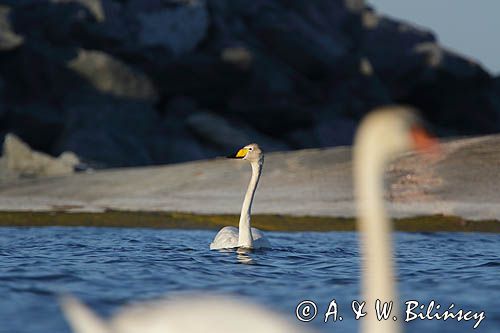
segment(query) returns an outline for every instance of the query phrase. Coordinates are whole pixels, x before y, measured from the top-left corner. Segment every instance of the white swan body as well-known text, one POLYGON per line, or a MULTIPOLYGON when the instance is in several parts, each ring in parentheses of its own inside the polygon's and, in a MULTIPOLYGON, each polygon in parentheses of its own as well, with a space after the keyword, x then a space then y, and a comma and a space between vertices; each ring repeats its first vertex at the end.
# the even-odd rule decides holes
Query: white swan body
POLYGON ((250 220, 251 218, 251 208, 255 193, 260 177, 264 160, 264 155, 257 144, 250 144, 239 150, 235 155, 228 157, 242 159, 250 162, 252 169, 252 175, 242 206, 239 223, 239 228, 231 227, 225 227, 220 230, 210 245, 210 249, 214 250, 236 248, 261 249, 271 247, 270 242, 266 239, 261 231, 255 228, 251 228, 250 220))
POLYGON ((212 333, 294 333, 305 332, 296 326, 294 321, 275 313, 268 309, 232 297, 208 295, 187 295, 187 296, 136 304, 122 309, 109 320, 103 320, 83 304, 76 299, 67 297, 62 300, 62 306, 65 315, 74 333, 197 333, 201 332, 212 333))
POLYGON ((426 149, 436 142, 429 138, 419 123, 419 119, 414 111, 408 108, 394 106, 376 110, 364 119, 357 132, 355 140, 354 157, 354 172, 355 190, 358 212, 358 224, 360 232, 363 261, 362 284, 363 300, 367 302, 367 308, 374 309, 376 300, 384 302, 394 302, 390 320, 378 321, 372 310, 362 321, 362 332, 377 333, 395 333, 400 331, 399 322, 392 320, 392 316, 399 318, 398 313, 399 307, 394 279, 392 252, 391 222, 386 215, 383 199, 383 177, 386 164, 397 155, 414 147, 426 149))
MULTIPOLYGON (((210 246, 210 250, 223 249, 238 248, 239 229, 235 227, 231 226, 226 226, 221 229, 217 234, 210 246)), ((253 242, 253 247, 251 247, 255 249, 264 248, 270 248, 271 244, 259 229, 251 227, 251 231, 253 242)))

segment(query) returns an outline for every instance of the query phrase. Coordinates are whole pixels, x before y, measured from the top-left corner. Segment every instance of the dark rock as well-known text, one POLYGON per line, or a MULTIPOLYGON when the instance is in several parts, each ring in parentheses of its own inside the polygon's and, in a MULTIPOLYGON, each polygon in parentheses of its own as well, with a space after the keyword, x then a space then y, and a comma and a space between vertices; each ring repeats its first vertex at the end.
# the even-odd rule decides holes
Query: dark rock
POLYGON ((0 123, 2 124, 0 128, 6 127, 5 120, 5 118, 7 114, 7 110, 6 105, 2 102, 0 102, 0 123))
POLYGON ((17 34, 12 30, 12 26, 10 20, 10 15, 11 9, 6 6, 0 5, 0 51, 6 51, 14 49, 22 45, 23 41, 23 37, 17 34))
POLYGON ((64 114, 62 108, 46 104, 32 103, 30 104, 20 104, 10 105, 7 110, 6 119, 7 128, 27 142, 32 147, 38 150, 49 151, 56 141, 64 126, 64 114))
POLYGON ((363 21, 366 30, 364 44, 366 55, 373 67, 373 72, 386 86, 392 99, 397 102, 416 106, 422 110, 427 119, 439 129, 442 134, 453 135, 492 133, 499 129, 497 118, 498 112, 495 105, 491 103, 484 93, 490 85, 491 77, 480 65, 473 61, 443 48, 436 40, 432 33, 415 26, 381 17, 369 10, 364 12, 363 21), (480 109, 480 114, 472 111, 480 109))
POLYGON ((234 65, 244 70, 248 70, 251 66, 253 62, 253 57, 252 52, 245 47, 239 46, 237 47, 228 47, 223 49, 221 53, 221 58, 223 62, 229 63, 234 65))
POLYGON ((500 77, 497 77, 494 81, 492 91, 490 95, 490 99, 493 106, 497 112, 497 126, 500 127, 500 77))
POLYGON ((153 152, 158 158, 159 163, 180 163, 195 160, 210 158, 220 155, 214 150, 203 146, 198 140, 195 135, 190 132, 183 126, 177 126, 171 117, 165 117, 165 125, 163 130, 165 134, 162 138, 162 142, 158 142, 153 148, 153 152))
POLYGON ((314 129, 298 129, 287 133, 286 138, 287 143, 289 144, 292 149, 306 149, 313 148, 321 146, 320 145, 314 132, 314 129))
POLYGON ((334 117, 341 116, 358 121, 368 112, 376 106, 390 104, 393 99, 388 89, 376 75, 363 73, 362 64, 360 64, 359 72, 355 73, 351 77, 332 86, 329 95, 328 107, 325 105, 323 113, 326 112, 334 117))
POLYGON ((165 113, 162 124, 161 130, 164 134, 163 140, 160 141, 161 145, 156 145, 154 151, 156 155, 162 157, 161 161, 164 163, 175 163, 214 157, 218 155, 216 151, 209 147, 205 147, 199 141, 195 134, 189 130, 186 119, 189 115, 196 112, 198 107, 195 101, 187 97, 177 97, 170 101, 166 107, 165 113))
POLYGON ((379 15, 360 0, 313 1, 293 0, 17 0, 4 0, 0 9, 0 77, 5 86, 0 91, 0 134, 14 132, 35 148, 55 155, 67 149, 75 151, 93 166, 124 166, 178 162, 224 155, 236 146, 257 140, 266 151, 350 144, 357 121, 372 108, 389 103, 403 103, 420 107, 440 135, 456 135, 490 133, 500 130, 500 97, 499 78, 495 79, 474 61, 443 48, 432 33, 426 29, 379 15))
POLYGON ((94 17, 96 21, 101 22, 105 20, 105 15, 102 2, 101 0, 51 0, 51 2, 58 4, 58 3, 62 4, 67 3, 74 3, 79 4, 87 9, 94 17))
POLYGON ((307 108, 312 103, 320 103, 327 99, 326 89, 318 82, 314 82, 272 58, 260 53, 255 52, 251 72, 244 76, 246 80, 241 82, 237 89, 228 90, 227 106, 231 112, 228 116, 236 116, 259 131, 272 137, 276 134, 277 129, 283 134, 294 130, 311 126, 314 116, 307 108))
POLYGON ((496 92, 500 93, 500 76, 496 76, 494 79, 494 83, 493 83, 495 91, 498 91, 496 92))
POLYGON ((188 128, 200 138, 202 142, 212 145, 221 152, 228 151, 236 146, 242 146, 252 142, 258 142, 261 147, 267 151, 272 151, 285 150, 289 148, 286 144, 273 139, 254 130, 244 124, 232 124, 222 117, 210 112, 197 112, 190 115, 187 119, 188 128))
POLYGON ((121 3, 113 0, 109 0, 101 2, 102 14, 103 19, 98 19, 86 22, 73 32, 73 38, 79 41, 79 46, 86 49, 90 49, 101 50, 114 55, 122 57, 137 57, 142 55, 141 50, 136 41, 136 36, 138 28, 134 16, 129 14, 121 3))
POLYGON ((199 102, 211 108, 216 107, 220 107, 232 95, 244 88, 248 79, 249 74, 234 66, 223 61, 219 55, 211 55, 199 53, 199 54, 186 55, 177 61, 161 67, 156 73, 150 73, 154 78, 161 93, 165 96, 171 97, 180 96, 190 96, 194 98, 199 102))
MULTIPOLYGON (((363 43, 363 50, 373 67, 374 72, 385 82, 395 81, 406 74, 420 71, 426 67, 428 55, 416 52, 417 45, 422 45, 425 43, 435 43, 436 39, 432 32, 416 28, 415 26, 403 22, 399 22, 380 16, 369 9, 363 13, 363 24, 365 31, 363 43)), ((394 93, 398 94, 398 90, 411 89, 412 81, 408 81, 402 88, 397 86, 393 88, 394 93)))
POLYGON ((345 6, 350 10, 354 12, 359 12, 365 9, 366 5, 365 0, 345 0, 345 6))
POLYGON ((351 24, 352 16, 350 11, 334 2, 315 2, 291 1, 285 6, 263 6, 251 22, 251 29, 262 43, 269 48, 268 52, 282 61, 298 72, 310 78, 316 79, 331 75, 342 68, 349 59, 349 52, 352 47, 352 40, 342 29, 351 24))
POLYGON ((151 104, 141 101, 119 99, 114 97, 82 94, 83 95, 71 96, 66 100, 66 121, 64 130, 54 150, 55 154, 67 150, 73 151, 92 166, 102 166, 113 167, 151 164, 155 162, 152 158, 148 146, 151 137, 159 123, 159 118, 151 104))
POLYGON ((319 145, 323 147, 328 146, 339 146, 352 145, 354 136, 357 126, 357 122, 350 118, 338 117, 321 117, 314 129, 314 134, 319 145))
POLYGON ((492 85, 492 81, 488 73, 477 63, 453 53, 433 43, 434 44, 420 44, 415 47, 415 51, 426 56, 426 68, 418 73, 408 73, 395 82, 395 85, 402 81, 409 81, 409 75, 413 76, 412 87, 405 95, 398 96, 398 101, 414 105, 420 108, 430 121, 438 127, 453 129, 445 133, 454 135, 492 133, 498 130, 498 111, 488 95, 492 85), (481 112, 471 112, 471 110, 481 110, 481 112))
POLYGON ((425 61, 428 68, 433 69, 439 72, 439 74, 446 75, 458 80, 479 79, 488 79, 489 75, 478 63, 471 59, 466 58, 446 49, 434 42, 427 43, 421 43, 414 46, 414 53, 425 56, 425 61))
POLYGON ((0 125, 0 129, 5 126, 5 118, 7 114, 7 108, 5 104, 5 83, 3 79, 1 77, 0 80, 0 125))
POLYGON ((68 62, 68 67, 83 77, 98 92, 118 97, 133 99, 142 99, 155 101, 157 98, 157 93, 155 88, 149 78, 139 71, 134 69, 109 55, 98 51, 78 50, 78 56, 68 62))
POLYGON ((81 4, 87 1, 70 0, 50 1, 36 1, 17 7, 13 15, 15 28, 16 32, 22 34, 24 38, 33 42, 40 41, 54 45, 65 46, 78 46, 78 41, 74 36, 87 25, 97 20, 94 13, 89 6, 81 4))
POLYGON ((86 83, 80 76, 67 68, 65 63, 76 57, 76 52, 73 48, 59 47, 55 47, 42 41, 38 42, 26 41, 24 45, 12 52, 1 54, 0 69, 1 74, 7 83, 5 89, 6 95, 6 99, 9 103, 16 104, 30 104, 37 103, 55 105, 59 103, 66 95, 72 91, 79 90, 86 83))
POLYGON ((204 0, 183 1, 176 4, 172 2, 166 4, 163 1, 151 0, 142 1, 132 0, 127 3, 127 9, 129 13, 134 13, 138 26, 138 43, 144 47, 164 47, 177 57, 193 50, 206 35, 209 23, 209 18, 204 0))

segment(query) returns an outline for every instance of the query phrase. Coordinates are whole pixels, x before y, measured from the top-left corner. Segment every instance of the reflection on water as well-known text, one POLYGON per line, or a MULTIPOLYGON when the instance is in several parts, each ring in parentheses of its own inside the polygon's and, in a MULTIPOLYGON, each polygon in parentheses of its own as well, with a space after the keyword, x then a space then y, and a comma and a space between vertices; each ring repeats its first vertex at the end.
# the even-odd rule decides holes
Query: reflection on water
MULTIPOLYGON (((265 233, 275 247, 269 251, 209 251, 208 247, 216 232, 201 231, 101 228, 0 228, 0 332, 69 332, 57 303, 57 295, 71 293, 80 298, 102 315, 108 316, 122 304, 190 291, 205 291, 238 295, 273 308, 295 321, 295 306, 305 299, 316 301, 320 313, 317 318, 307 325, 324 332, 356 332, 358 324, 353 318, 350 308, 351 300, 359 300, 359 254, 356 233, 265 233), (337 301, 343 322, 322 323, 322 316, 333 298, 337 301)), ((447 308, 452 303, 465 309, 486 311, 486 319, 475 332, 498 332, 500 325, 500 297, 494 297, 500 288, 500 235, 488 234, 455 234, 451 233, 421 234, 398 233, 395 238, 397 245, 396 259, 399 272, 399 291, 402 301, 413 299, 425 302, 435 300, 447 308)), ((417 321, 403 325, 407 332, 471 332, 472 322, 417 321)))
POLYGON ((252 257, 251 255, 252 251, 248 249, 240 248, 236 250, 236 257, 238 261, 239 262, 243 264, 255 264, 256 262, 252 257))

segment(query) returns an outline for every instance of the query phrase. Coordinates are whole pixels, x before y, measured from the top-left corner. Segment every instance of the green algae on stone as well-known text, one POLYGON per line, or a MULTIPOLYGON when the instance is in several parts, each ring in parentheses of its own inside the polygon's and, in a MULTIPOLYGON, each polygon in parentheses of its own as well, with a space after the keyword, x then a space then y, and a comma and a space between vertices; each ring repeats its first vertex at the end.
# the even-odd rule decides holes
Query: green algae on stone
MULTIPOLYGON (((239 217, 235 215, 204 215, 176 212, 152 212, 118 211, 113 210, 100 213, 56 211, 44 212, 26 212, 22 211, 10 212, 0 212, 0 226, 24 226, 28 227, 59 226, 115 227, 123 227, 130 228, 134 227, 180 229, 200 229, 217 230, 224 226, 238 226, 239 217)), ((259 214, 252 216, 252 225, 263 230, 274 231, 352 231, 356 230, 355 220, 351 218, 323 217, 296 216, 259 214)), ((485 232, 500 233, 500 222, 495 220, 483 221, 470 221, 454 216, 434 215, 395 219, 394 226, 397 231, 414 232, 485 232)))

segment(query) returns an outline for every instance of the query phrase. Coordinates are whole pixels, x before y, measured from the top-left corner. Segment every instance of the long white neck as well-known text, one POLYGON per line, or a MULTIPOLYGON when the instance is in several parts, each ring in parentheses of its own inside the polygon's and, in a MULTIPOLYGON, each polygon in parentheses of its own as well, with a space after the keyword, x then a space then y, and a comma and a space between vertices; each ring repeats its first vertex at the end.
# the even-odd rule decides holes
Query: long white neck
POLYGON ((239 224, 239 230, 238 247, 253 248, 253 240, 251 232, 251 226, 250 222, 251 216, 251 209, 254 196, 258 183, 261 174, 263 162, 263 158, 259 159, 261 160, 255 162, 251 162, 252 172, 252 176, 244 199, 241 212, 239 224))
POLYGON ((361 247, 363 258, 362 288, 363 298, 366 302, 365 310, 368 314, 362 321, 362 332, 379 333, 392 333, 399 332, 399 326, 392 316, 397 316, 399 322, 398 311, 398 305, 394 283, 391 228, 391 222, 386 216, 383 198, 383 180, 386 158, 389 156, 384 156, 383 143, 373 139, 368 133, 360 133, 357 138, 356 147, 354 153, 355 188, 358 205, 358 223, 361 234, 361 247), (378 321, 375 315, 375 303, 378 298, 382 302, 394 302, 389 320, 378 321))

